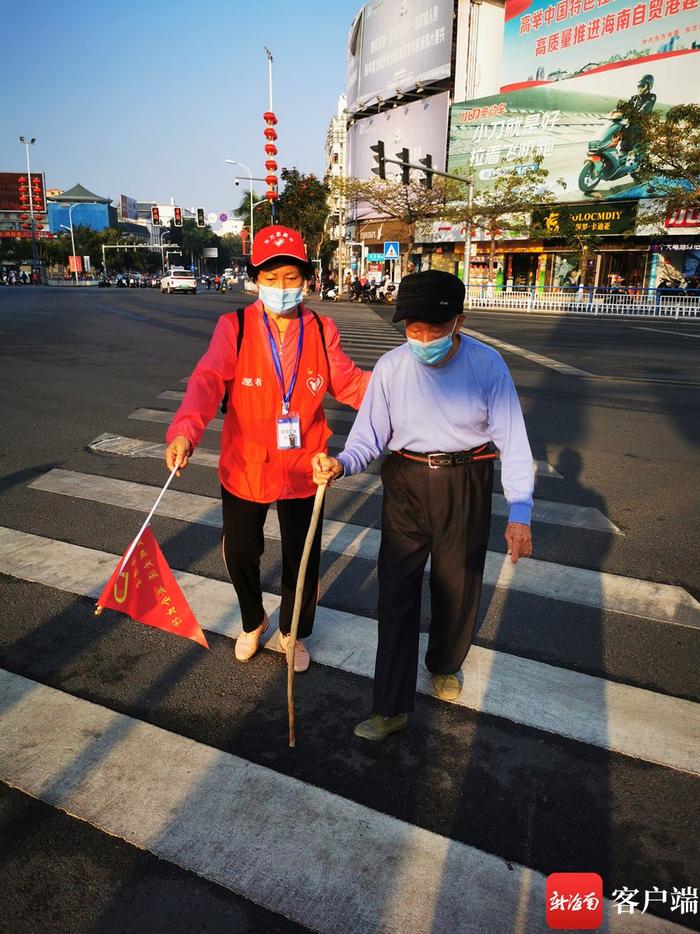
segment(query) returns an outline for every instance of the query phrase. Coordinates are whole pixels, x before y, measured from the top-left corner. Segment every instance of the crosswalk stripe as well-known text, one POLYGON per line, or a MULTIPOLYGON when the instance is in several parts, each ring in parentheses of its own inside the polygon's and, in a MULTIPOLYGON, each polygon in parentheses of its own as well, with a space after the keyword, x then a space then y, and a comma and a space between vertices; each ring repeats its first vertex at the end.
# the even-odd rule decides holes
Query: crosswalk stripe
MULTIPOLYGON (((128 415, 129 419, 159 423, 170 424, 175 413, 156 409, 144 408, 140 408, 128 415)), ((225 419, 216 417, 207 424, 207 429, 217 432, 222 432, 225 419)), ((345 435, 333 434, 329 438, 327 443, 338 446, 344 442, 345 435)))
POLYGON ((500 349, 523 357, 529 360, 566 375, 571 375, 587 377, 594 377, 591 373, 556 360, 547 356, 530 351, 526 349, 497 339, 485 334, 466 328, 462 328, 461 332, 483 342, 488 343, 500 349))
MULTIPOLYGON (((505 554, 487 551, 483 583, 572 603, 663 622, 696 627, 700 626, 700 604, 681 587, 625 577, 613 574, 532 559, 523 559, 515 566, 505 554)), ((153 486, 59 469, 53 469, 30 484, 30 488, 135 510, 146 513, 155 499, 153 486)), ((379 530, 327 519, 323 524, 322 545, 324 551, 359 557, 376 562, 381 534, 379 530)), ((200 495, 169 490, 161 502, 158 514, 183 521, 221 528, 220 500, 200 495)), ((266 518, 264 533, 270 540, 279 540, 279 530, 272 510, 266 518)))
MULTIPOLYGON (((330 418, 351 423, 355 421, 356 413, 354 410, 349 411, 338 409, 329 410, 326 406, 326 415, 330 418)), ((157 398, 168 401, 182 401, 185 394, 181 391, 166 390, 158 395, 157 398)))
MULTIPOLYGON (((1 669, 0 704, 5 711, 0 726, 0 778, 10 785, 99 828, 323 934, 341 931, 351 934, 424 934, 446 934, 467 924, 470 931, 492 930, 493 919, 522 917, 524 931, 546 934, 544 875, 415 826, 263 766, 1 669), (368 852, 371 856, 371 886, 366 874, 368 852)), ((682 930, 674 924, 646 914, 618 917, 607 900, 608 931, 666 934, 682 930)))
MULTIPOLYGON (((458 699, 449 703, 629 756, 700 775, 697 753, 700 737, 698 704, 684 700, 473 645, 463 666, 464 688, 458 699)), ((96 597, 116 565, 119 556, 0 527, 0 571, 10 576, 79 595, 96 597)), ((377 628, 374 620, 319 605, 313 634, 305 641, 317 663, 367 677, 373 677, 377 628)), ((242 631, 239 610, 231 584, 175 570, 174 574, 203 629, 235 639, 242 631)), ((274 624, 280 597, 264 593, 264 606, 274 624)), ((420 665, 417 688, 420 693, 432 694, 429 673, 420 665)), ((421 658, 427 647, 427 635, 421 633, 421 658)), ((279 650, 275 636, 266 647, 279 650)))
MULTIPOLYGON (((620 529, 598 510, 594 508, 540 500, 534 500, 532 519, 546 523, 623 535, 620 529)), ((86 447, 92 451, 130 457, 145 457, 163 460, 166 444, 151 442, 103 433, 86 447)), ((334 481, 333 487, 342 490, 352 490, 362 494, 380 494, 382 490, 381 478, 363 473, 334 481)), ((197 447, 191 462, 203 466, 218 468, 219 458, 218 452, 197 447)), ((494 515, 509 516, 509 507, 504 495, 495 492, 492 497, 492 511, 494 515)))

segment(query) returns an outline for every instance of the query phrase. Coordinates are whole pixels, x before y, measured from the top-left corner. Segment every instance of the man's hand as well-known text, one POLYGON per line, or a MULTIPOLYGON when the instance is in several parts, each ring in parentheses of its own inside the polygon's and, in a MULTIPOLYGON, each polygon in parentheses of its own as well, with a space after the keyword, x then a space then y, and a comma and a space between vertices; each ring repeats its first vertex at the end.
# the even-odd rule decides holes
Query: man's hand
POLYGON ((165 453, 165 460, 168 470, 171 471, 178 462, 179 468, 176 474, 177 478, 181 475, 181 471, 187 467, 192 450, 192 446, 189 440, 183 436, 177 436, 167 447, 165 453))
POLYGON ((318 485, 325 484, 329 484, 343 473, 343 466, 336 458, 330 457, 323 453, 319 453, 312 456, 311 462, 314 482, 318 485))
POLYGON ((522 523, 511 522, 507 524, 505 532, 505 537, 512 563, 516 564, 521 557, 531 557, 533 548, 532 543, 532 536, 530 526, 522 523))

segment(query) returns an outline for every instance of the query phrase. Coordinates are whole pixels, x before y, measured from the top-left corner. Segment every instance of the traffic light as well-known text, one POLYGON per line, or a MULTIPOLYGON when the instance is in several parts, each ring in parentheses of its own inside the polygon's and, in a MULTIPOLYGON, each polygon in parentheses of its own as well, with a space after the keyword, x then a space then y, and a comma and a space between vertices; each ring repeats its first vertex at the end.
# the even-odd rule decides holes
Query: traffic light
POLYGON ((420 179, 420 183, 428 189, 432 189, 433 185, 432 160, 432 154, 427 154, 425 158, 419 160, 419 163, 425 166, 425 177, 420 179))
POLYGON ((182 213, 182 209, 179 207, 174 207, 173 211, 174 213, 174 226, 179 227, 183 227, 182 213))
POLYGON ((203 207, 197 207, 196 210, 196 225, 199 227, 205 227, 205 212, 203 207))
POLYGON ((386 180, 386 175, 385 150, 384 141, 378 140, 377 144, 370 147, 371 151, 375 153, 374 160, 377 165, 371 169, 373 173, 379 176, 379 179, 386 180))
POLYGON ((402 161, 402 168, 401 180, 403 185, 408 185, 410 180, 410 169, 407 164, 409 160, 409 152, 408 148, 403 148, 402 150, 396 153, 396 158, 402 161))
POLYGON ((151 222, 154 227, 161 227, 161 220, 158 206, 152 206, 151 211, 151 222))

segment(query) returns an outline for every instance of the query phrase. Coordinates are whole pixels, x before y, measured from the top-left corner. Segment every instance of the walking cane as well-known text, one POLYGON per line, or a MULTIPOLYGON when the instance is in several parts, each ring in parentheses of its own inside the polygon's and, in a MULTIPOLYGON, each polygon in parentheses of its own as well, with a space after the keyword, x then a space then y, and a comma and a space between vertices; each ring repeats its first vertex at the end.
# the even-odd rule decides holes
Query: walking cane
POLYGON ((289 730, 289 745, 292 749, 296 745, 294 703, 294 665, 295 649, 304 587, 308 562, 320 515, 327 484, 323 483, 317 487, 312 514, 304 546, 297 580, 290 635, 287 651, 287 666, 288 670, 287 687, 289 730))

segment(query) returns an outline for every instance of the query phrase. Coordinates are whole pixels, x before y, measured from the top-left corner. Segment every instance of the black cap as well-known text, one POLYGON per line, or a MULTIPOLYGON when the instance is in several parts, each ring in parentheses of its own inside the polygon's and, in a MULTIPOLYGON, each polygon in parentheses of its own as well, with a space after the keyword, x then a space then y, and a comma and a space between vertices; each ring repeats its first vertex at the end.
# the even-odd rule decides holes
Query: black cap
POLYGON ((392 321, 397 322, 409 318, 435 324, 446 323, 464 312, 465 288, 459 277, 447 272, 433 269, 408 275, 401 278, 396 301, 396 309, 392 321))

